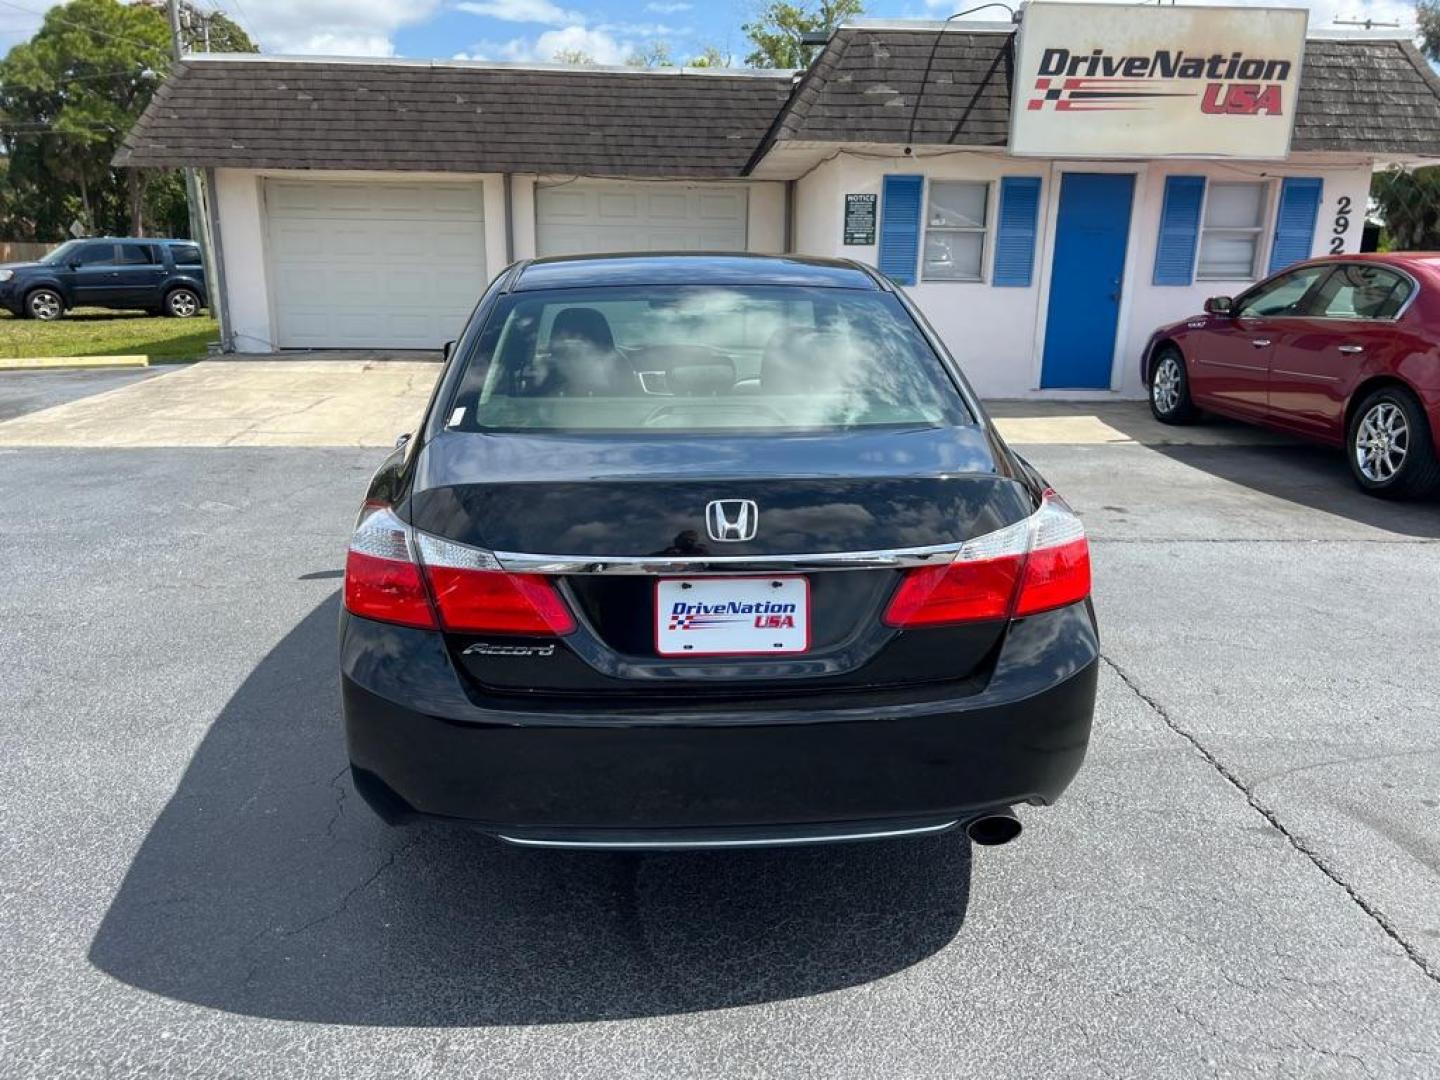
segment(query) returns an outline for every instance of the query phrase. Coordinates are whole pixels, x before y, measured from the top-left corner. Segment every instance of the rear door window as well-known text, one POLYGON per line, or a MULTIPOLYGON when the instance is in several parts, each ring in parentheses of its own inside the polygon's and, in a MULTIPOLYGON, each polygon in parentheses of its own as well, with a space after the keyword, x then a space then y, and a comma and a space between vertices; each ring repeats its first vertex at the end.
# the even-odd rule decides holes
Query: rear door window
POLYGON ((466 367, 450 412, 450 426, 472 430, 680 431, 693 430, 800 430, 897 425, 948 425, 971 420, 960 395, 937 356, 894 296, 883 292, 793 287, 674 287, 568 289, 510 294, 498 304, 464 360, 466 367))
POLYGON ((158 253, 152 244, 123 244, 118 246, 118 262, 123 265, 131 266, 138 265, 152 265, 158 262, 158 253))
POLYGON ((1315 314, 1322 317, 1352 319, 1390 319, 1395 317, 1408 298, 1413 287, 1409 279, 1384 267, 1362 264, 1342 264, 1336 268, 1320 287, 1314 305, 1315 314))

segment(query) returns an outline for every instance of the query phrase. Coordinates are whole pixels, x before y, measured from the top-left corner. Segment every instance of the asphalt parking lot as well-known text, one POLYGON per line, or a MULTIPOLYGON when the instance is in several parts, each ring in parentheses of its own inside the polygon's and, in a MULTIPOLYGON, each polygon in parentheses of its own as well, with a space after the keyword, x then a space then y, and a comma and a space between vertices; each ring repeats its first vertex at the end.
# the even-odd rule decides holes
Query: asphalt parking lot
MULTIPOLYGON (((1356 494, 1336 453, 1214 424, 1183 442, 1162 442, 1137 406, 1037 413, 1029 404, 997 407, 1021 449, 1083 513, 1092 538, 1106 659, 1091 758, 1057 807, 1021 810, 1026 834, 1006 848, 974 851, 956 836, 826 850, 637 856, 516 851, 464 833, 386 830, 350 790, 338 722, 334 632, 344 544, 382 435, 339 446, 255 418, 212 439, 161 386, 193 369, 120 385, 78 377, 40 394, 28 373, 1 378, 1 434, 0 711, 0 1072, 7 1076, 526 1077, 1440 1077, 1440 738, 1436 724, 1435 659, 1440 653, 1440 504, 1391 505, 1356 494)), ((411 393, 423 398, 424 377, 398 372, 411 393)))

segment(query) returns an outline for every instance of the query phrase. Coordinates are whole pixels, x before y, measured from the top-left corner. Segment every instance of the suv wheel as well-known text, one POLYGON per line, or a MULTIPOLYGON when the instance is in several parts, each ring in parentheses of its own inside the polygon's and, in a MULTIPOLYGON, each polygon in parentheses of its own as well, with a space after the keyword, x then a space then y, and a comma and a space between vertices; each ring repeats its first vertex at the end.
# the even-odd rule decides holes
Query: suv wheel
POLYGON ((195 316, 200 311, 201 303, 197 294, 189 288, 176 288, 166 295, 164 303, 164 310, 167 315, 178 318, 187 318, 195 316))
POLYGON ((1440 488, 1440 464, 1428 422, 1418 400, 1404 387, 1388 386, 1377 390, 1365 398, 1352 416, 1347 441, 1348 456, 1353 476, 1360 487, 1368 493, 1387 498, 1401 498, 1425 495, 1440 488))
POLYGON ((64 302, 59 293, 50 288, 40 288, 29 293, 25 300, 25 311, 32 318, 42 321, 53 321, 61 318, 64 313, 64 302))

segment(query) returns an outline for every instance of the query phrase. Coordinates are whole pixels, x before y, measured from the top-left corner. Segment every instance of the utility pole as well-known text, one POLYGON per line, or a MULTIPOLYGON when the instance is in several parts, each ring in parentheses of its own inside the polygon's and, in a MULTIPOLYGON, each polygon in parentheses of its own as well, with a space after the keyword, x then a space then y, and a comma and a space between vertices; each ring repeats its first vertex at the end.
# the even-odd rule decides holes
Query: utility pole
MULTIPOLYGON (((224 307, 218 295, 220 284, 213 255, 205 193, 194 168, 187 167, 182 170, 185 185, 191 237, 200 248, 205 275, 205 284, 208 304, 218 323, 222 348, 228 347, 229 337, 224 317, 224 307)), ((168 11, 171 30, 173 59, 178 63, 182 61, 185 52, 181 21, 180 0, 168 0, 168 11)))
POLYGON ((1382 21, 1369 18, 1361 19, 1338 18, 1332 19, 1332 24, 1336 26, 1355 27, 1362 28, 1368 31, 1377 28, 1396 29, 1400 28, 1400 23, 1393 21, 1382 21))

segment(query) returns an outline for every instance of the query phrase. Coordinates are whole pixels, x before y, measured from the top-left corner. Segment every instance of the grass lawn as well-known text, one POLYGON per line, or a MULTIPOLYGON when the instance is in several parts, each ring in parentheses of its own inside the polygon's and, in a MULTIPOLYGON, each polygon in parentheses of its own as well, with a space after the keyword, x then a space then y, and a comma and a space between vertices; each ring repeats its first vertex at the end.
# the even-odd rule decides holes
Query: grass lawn
POLYGON ((17 317, 0 310, 0 358, 59 356, 88 356, 118 354, 145 354, 154 362, 189 360, 205 357, 208 343, 218 340, 217 325, 213 318, 203 314, 187 319, 150 316, 142 312, 123 312, 81 307, 68 312, 59 321, 45 322, 17 317))

